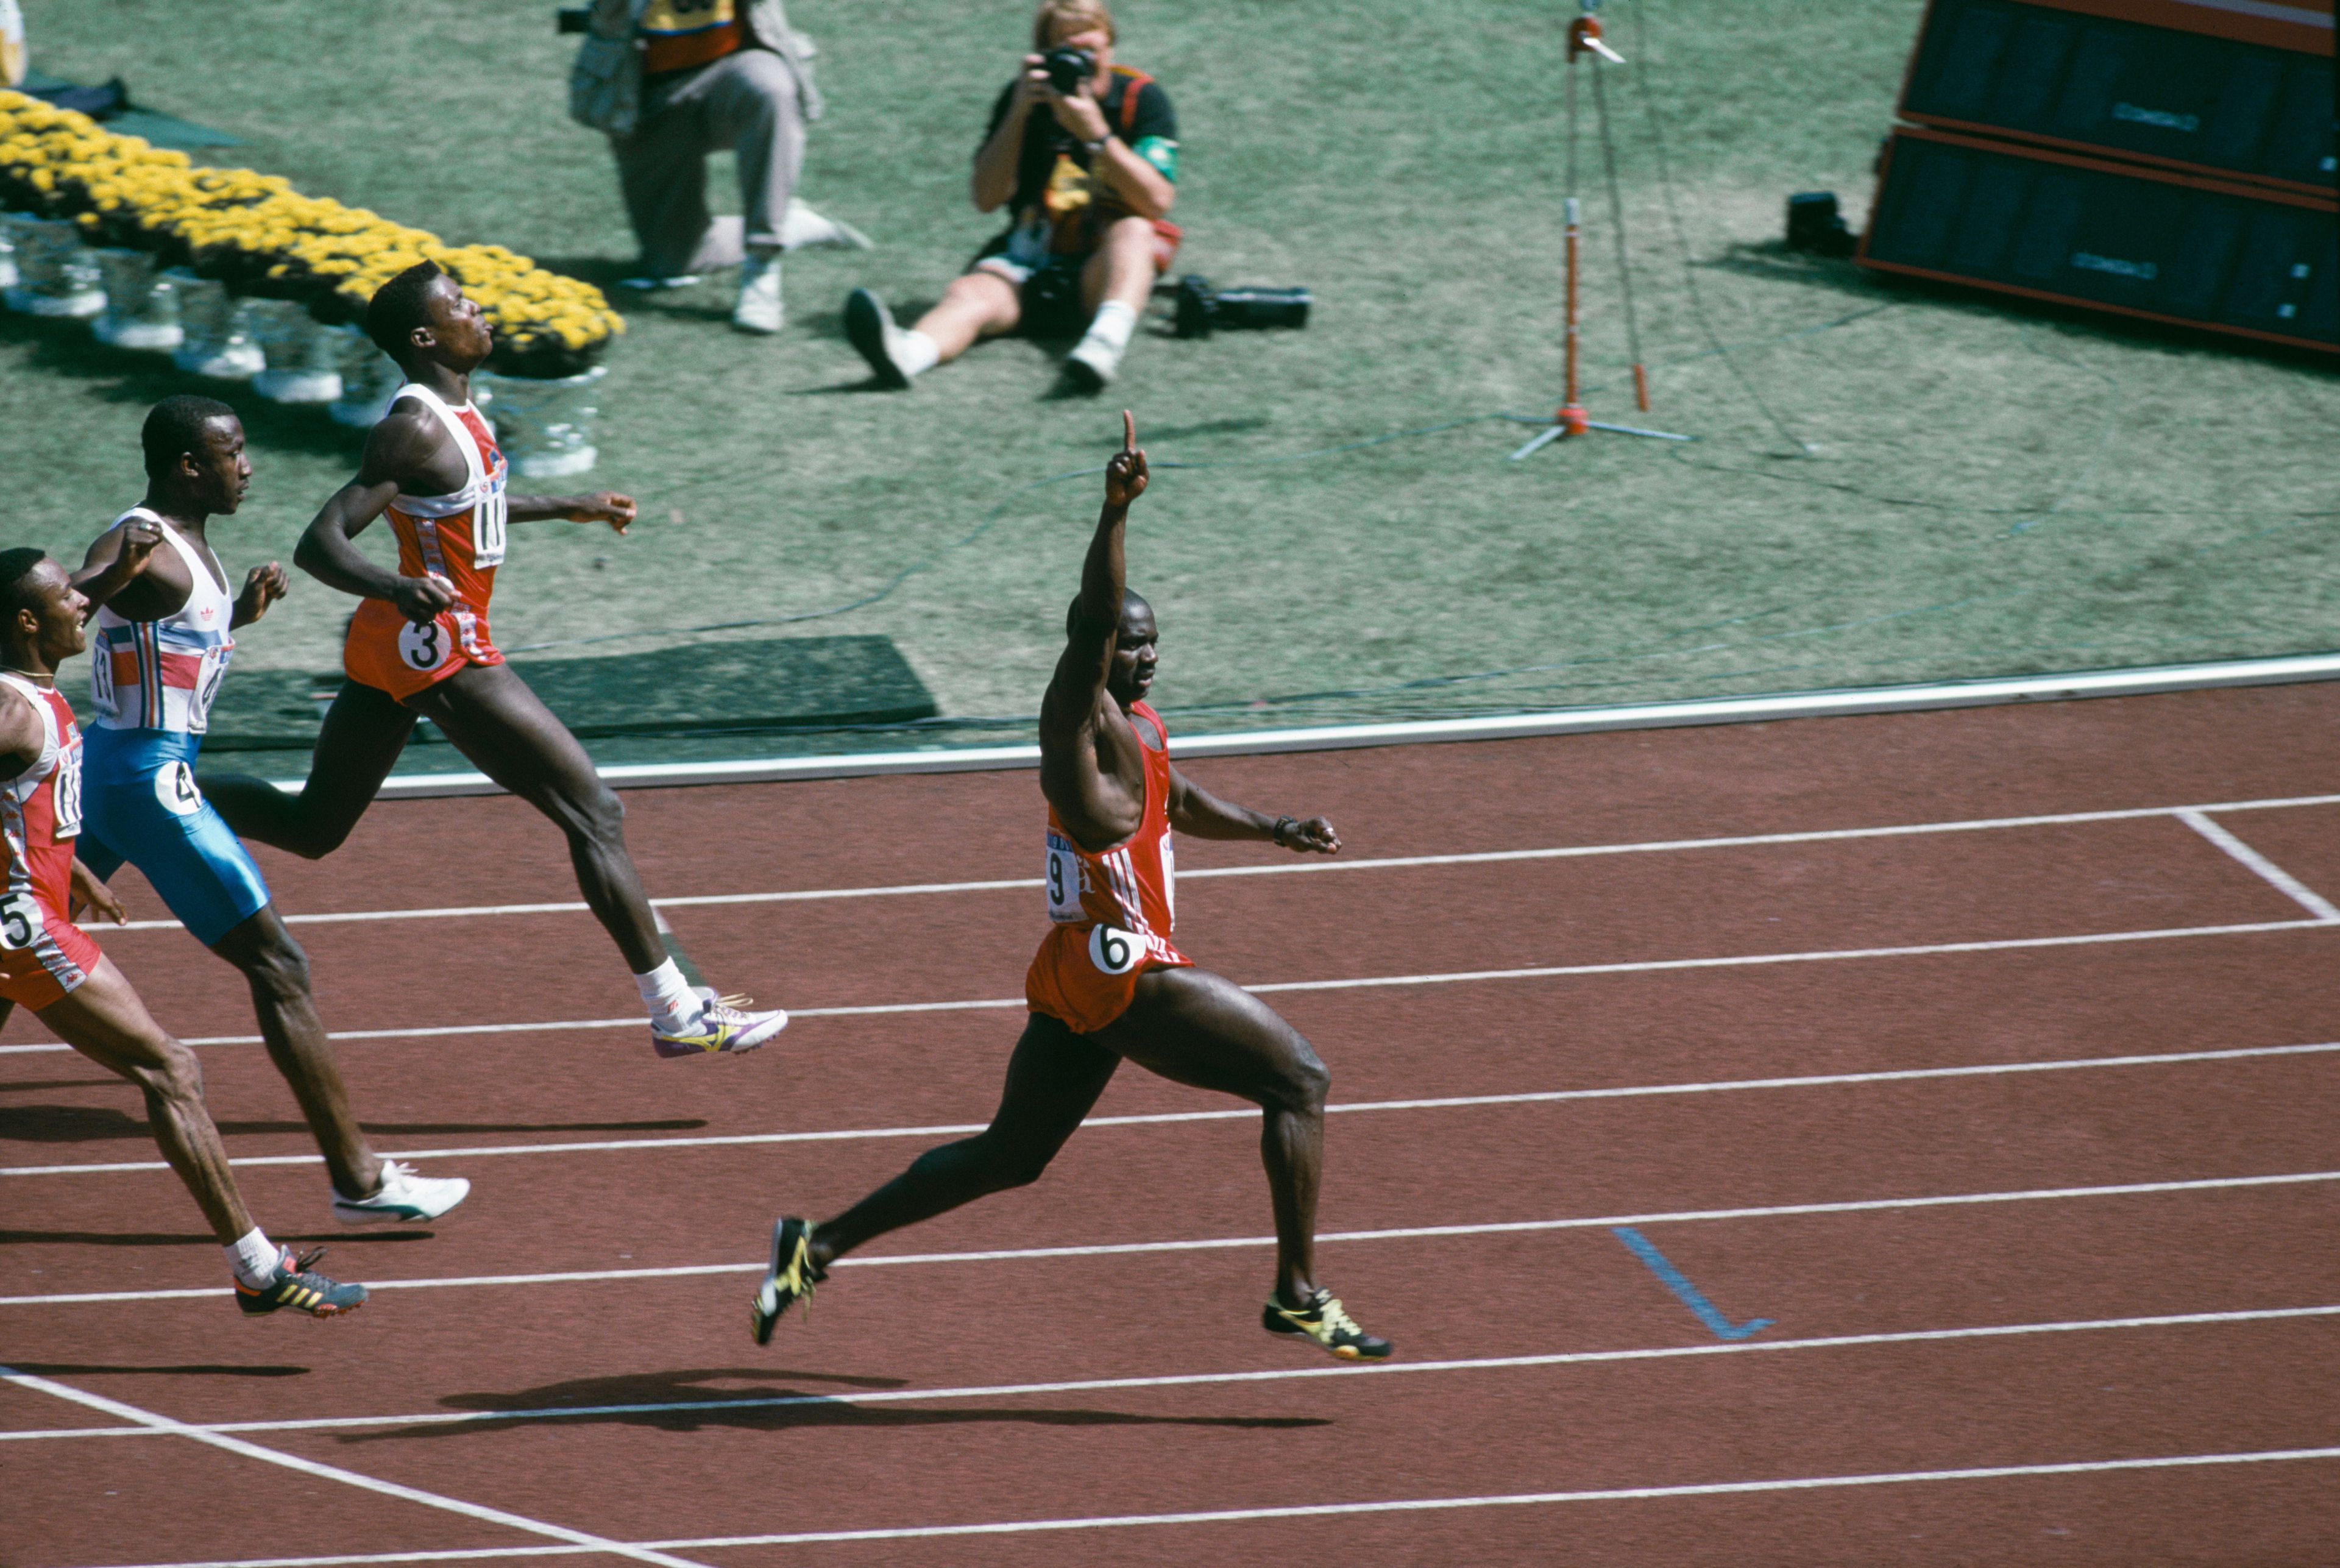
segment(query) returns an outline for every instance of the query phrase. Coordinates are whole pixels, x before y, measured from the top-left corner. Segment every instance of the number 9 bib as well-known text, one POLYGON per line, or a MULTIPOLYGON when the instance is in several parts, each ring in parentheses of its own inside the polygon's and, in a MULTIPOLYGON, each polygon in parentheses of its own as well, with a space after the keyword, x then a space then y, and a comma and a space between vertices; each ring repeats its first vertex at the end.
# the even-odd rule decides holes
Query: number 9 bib
POLYGON ((1131 932, 1101 924, 1092 929, 1088 945, 1089 954, 1096 968, 1105 974, 1118 976, 1131 972, 1145 956, 1145 948, 1144 938, 1131 932))

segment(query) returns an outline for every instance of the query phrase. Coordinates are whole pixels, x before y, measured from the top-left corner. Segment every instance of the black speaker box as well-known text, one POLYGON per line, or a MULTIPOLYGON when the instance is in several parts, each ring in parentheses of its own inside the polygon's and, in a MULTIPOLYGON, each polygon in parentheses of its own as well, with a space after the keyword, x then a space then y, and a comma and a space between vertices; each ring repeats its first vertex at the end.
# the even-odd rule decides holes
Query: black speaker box
POLYGON ((1904 85, 1900 114, 1921 124, 2014 137, 2061 148, 2103 152, 2167 166, 2329 194, 2335 180, 2334 73, 2328 28, 2320 55, 2238 37, 2188 32, 2067 8, 2057 0, 1931 0, 1904 85))
POLYGON ((2321 350, 2340 352, 2340 217, 2331 201, 1928 130, 1902 128, 1886 144, 1876 202, 1857 258, 1863 266, 2321 350))

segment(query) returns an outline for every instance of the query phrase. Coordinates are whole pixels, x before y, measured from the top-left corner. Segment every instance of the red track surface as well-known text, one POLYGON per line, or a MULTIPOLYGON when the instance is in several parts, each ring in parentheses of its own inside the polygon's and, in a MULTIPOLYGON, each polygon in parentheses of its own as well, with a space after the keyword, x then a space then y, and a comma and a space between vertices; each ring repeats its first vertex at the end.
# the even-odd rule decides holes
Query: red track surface
MULTIPOLYGON (((1393 1370, 1338 1370, 1252 1326, 1269 1277, 1266 1209, 1247 1115, 1090 1127, 1044 1181, 874 1246, 759 1352, 744 1311, 775 1212, 828 1213, 991 1107, 1019 1015, 1012 1006, 823 1016, 821 1009, 1012 1000, 1039 925, 1032 887, 668 908, 678 939, 718 984, 782 999, 806 1015, 759 1057, 660 1064, 632 1026, 471 1033, 479 1026, 623 1019, 639 1007, 606 938, 579 911, 302 924, 333 1029, 457 1031, 351 1040, 341 1055, 378 1146, 474 1179, 474 1196, 432 1233, 333 1232, 338 1273, 382 1286, 362 1314, 329 1325, 237 1318, 214 1246, 148 1141, 134 1096, 68 1052, 0 1051, 0 1448, 10 1568, 67 1568, 477 1551, 491 1563, 562 1543, 482 1510, 600 1539, 560 1561, 675 1560, 724 1568, 789 1563, 2288 1563, 2340 1556, 2340 1051, 2280 1049, 2340 1041, 2334 927, 2185 819, 2167 814, 1970 830, 1219 878, 1192 872, 1290 863, 1250 847, 1184 846, 1181 945, 1274 1001, 1334 1067, 1320 1273, 1401 1350, 1393 1370), (322 1474, 175 1434, 64 1436, 128 1424, 62 1389, 187 1424, 321 1423, 231 1434, 322 1474), (1642 1234, 1743 1337, 1720 1338, 1611 1232, 1642 1234), (1547 1101, 1373 1108, 1375 1102, 1534 1094, 1547 1101), (808 1533, 950 1531, 828 1543, 808 1533), (1998 942, 1995 950, 1830 954, 1998 942)), ((2328 744, 2340 688, 2295 688, 1964 712, 1210 762, 1194 771, 1236 799, 1333 815, 1355 861, 2178 808, 2340 794, 2328 744)), ((1029 878, 1038 806, 1029 773, 633 793, 630 835, 652 891, 671 898, 1029 878)), ((514 801, 386 804, 325 864, 264 861, 292 915, 576 899, 559 838, 514 801)), ((253 1045, 202 1047, 216 1117, 272 1234, 324 1235, 324 1181, 288 1093, 253 1045)), ((174 928, 100 934, 170 1027, 231 1042, 253 1031, 240 981, 174 928)), ((2214 812, 2211 819, 2316 896, 2340 898, 2340 803, 2214 812)), ((1126 1068, 1099 1116, 1178 1116, 1228 1107, 1126 1068)), ((0 1047, 45 1039, 18 1017, 0 1047)))

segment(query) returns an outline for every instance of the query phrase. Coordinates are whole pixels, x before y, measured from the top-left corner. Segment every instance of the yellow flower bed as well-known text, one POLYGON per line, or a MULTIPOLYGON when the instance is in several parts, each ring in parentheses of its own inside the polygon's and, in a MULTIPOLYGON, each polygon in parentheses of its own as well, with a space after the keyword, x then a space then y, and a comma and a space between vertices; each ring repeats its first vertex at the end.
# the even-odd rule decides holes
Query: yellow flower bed
POLYGON ((428 259, 447 270, 484 309, 499 340, 491 367, 519 374, 567 375, 586 368, 625 324, 597 287, 554 273, 501 245, 449 246, 430 233, 328 199, 302 196, 284 179, 243 170, 196 167, 184 154, 153 147, 141 138, 112 134, 85 116, 17 93, 0 90, 0 205, 74 219, 91 243, 151 250, 246 293, 302 300, 325 320, 355 322, 379 285, 409 266, 428 259))

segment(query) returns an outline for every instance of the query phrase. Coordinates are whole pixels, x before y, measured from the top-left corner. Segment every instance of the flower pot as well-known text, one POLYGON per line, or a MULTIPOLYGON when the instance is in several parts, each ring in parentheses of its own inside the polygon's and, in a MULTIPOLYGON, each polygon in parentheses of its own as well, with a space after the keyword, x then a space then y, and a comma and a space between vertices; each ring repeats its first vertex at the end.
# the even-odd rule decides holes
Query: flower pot
POLYGON ((77 226, 69 220, 51 220, 14 213, 0 215, 0 227, 5 229, 14 249, 17 281, 5 291, 7 308, 37 317, 82 318, 96 315, 105 308, 106 301, 95 263, 79 243, 77 226))
POLYGON ((369 428, 386 415, 392 400, 404 378, 398 366, 357 327, 345 325, 326 329, 332 335, 342 387, 342 396, 329 406, 329 416, 337 423, 353 428, 369 428))
POLYGON ((593 390, 606 373, 606 367, 595 366, 580 374, 559 379, 537 379, 474 372, 471 381, 475 400, 483 406, 495 429, 497 441, 516 475, 533 479, 570 475, 591 470, 599 457, 591 438, 598 410, 593 390))
POLYGON ((253 379, 253 390, 263 397, 282 404, 331 403, 342 398, 343 388, 339 365, 339 345, 327 326, 318 322, 302 303, 291 300, 254 299, 246 302, 254 336, 265 356, 266 367, 253 379))
POLYGON ((248 380, 267 367, 264 356, 250 334, 249 302, 231 296, 219 280, 203 278, 189 270, 173 268, 164 274, 176 293, 184 341, 174 354, 174 363, 183 371, 219 380, 248 380))
POLYGON ((178 318, 176 290, 171 283, 158 274, 153 254, 130 249, 102 249, 92 253, 102 274, 107 307, 93 323, 93 332, 100 341, 120 348, 167 352, 180 347, 185 335, 178 318))

